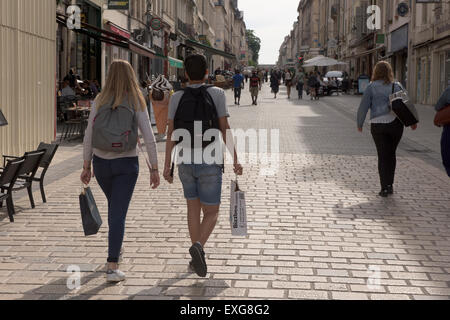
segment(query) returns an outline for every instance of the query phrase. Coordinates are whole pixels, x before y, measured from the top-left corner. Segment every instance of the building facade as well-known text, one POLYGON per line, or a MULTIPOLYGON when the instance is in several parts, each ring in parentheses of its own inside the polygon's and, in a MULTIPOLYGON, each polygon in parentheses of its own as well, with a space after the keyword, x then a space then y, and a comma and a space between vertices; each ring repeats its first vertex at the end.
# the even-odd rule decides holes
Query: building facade
POLYGON ((1 0, 0 5, 0 46, 1 50, 0 59, 0 107, 9 124, 0 128, 0 154, 15 155, 21 155, 25 152, 35 150, 41 141, 49 144, 55 136, 55 105, 56 43, 55 20, 56 4, 54 0, 1 0))
POLYGON ((304 61, 320 54, 346 62, 346 66, 333 67, 333 69, 340 69, 348 72, 350 78, 355 80, 362 75, 371 76, 375 64, 381 60, 389 61, 393 67, 395 78, 408 90, 413 101, 426 104, 434 104, 450 82, 450 4, 447 0, 438 2, 432 1, 425 2, 394 0, 300 0, 298 7, 298 18, 295 22, 292 30, 282 43, 278 62, 279 66, 287 64, 294 55, 298 66, 304 61), (297 60, 300 56, 304 60, 297 60))

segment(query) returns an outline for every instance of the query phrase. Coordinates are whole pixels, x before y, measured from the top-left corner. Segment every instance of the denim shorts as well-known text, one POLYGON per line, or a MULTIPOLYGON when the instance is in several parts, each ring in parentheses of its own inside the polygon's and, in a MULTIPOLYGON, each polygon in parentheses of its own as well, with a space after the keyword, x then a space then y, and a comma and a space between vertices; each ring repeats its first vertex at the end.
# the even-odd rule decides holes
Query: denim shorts
POLYGON ((210 206, 220 205, 221 201, 222 181, 222 167, 218 165, 198 164, 179 164, 178 169, 179 177, 182 183, 184 191, 184 195, 187 200, 194 200, 199 199, 202 204, 210 206))

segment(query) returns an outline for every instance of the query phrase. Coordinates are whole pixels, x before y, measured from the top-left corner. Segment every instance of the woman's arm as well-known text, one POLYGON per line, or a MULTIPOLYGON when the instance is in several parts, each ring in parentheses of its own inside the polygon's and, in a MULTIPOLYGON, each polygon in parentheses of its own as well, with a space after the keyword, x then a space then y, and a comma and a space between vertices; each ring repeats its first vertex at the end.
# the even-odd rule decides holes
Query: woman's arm
POLYGON ((138 127, 142 134, 145 144, 149 161, 151 166, 151 170, 158 170, 157 148, 155 139, 153 131, 150 125, 150 120, 149 115, 147 110, 138 112, 138 127))
POLYGON ((357 113, 357 126, 360 131, 362 131, 363 126, 368 112, 371 106, 372 100, 372 94, 370 84, 366 89, 365 91, 361 102, 357 113))
POLYGON ((83 142, 83 170, 80 178, 83 183, 87 185, 89 184, 92 176, 93 176, 92 172, 92 168, 91 164, 93 156, 92 140, 93 128, 93 123, 96 116, 97 110, 94 102, 91 107, 91 110, 83 142))

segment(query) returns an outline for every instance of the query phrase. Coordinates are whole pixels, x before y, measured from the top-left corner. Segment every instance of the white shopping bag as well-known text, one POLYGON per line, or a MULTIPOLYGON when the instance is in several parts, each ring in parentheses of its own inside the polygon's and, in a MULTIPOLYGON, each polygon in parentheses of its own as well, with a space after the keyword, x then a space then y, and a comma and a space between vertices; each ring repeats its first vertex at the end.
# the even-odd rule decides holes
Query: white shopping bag
POLYGON ((232 234, 234 236, 248 236, 247 227, 247 220, 245 198, 245 193, 239 189, 238 185, 237 180, 233 180, 231 183, 230 213, 230 222, 232 234))

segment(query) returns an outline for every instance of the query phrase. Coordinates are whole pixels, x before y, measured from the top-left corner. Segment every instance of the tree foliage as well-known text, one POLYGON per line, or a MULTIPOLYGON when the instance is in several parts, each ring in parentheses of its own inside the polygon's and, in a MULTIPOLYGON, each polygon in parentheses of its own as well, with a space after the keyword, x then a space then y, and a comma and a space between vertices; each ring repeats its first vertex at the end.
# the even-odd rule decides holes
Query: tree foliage
POLYGON ((261 38, 257 37, 254 31, 255 30, 246 30, 246 34, 248 41, 248 45, 251 50, 252 50, 253 54, 251 58, 252 61, 257 64, 259 60, 259 54, 261 47, 261 38))

